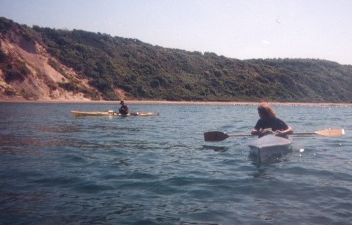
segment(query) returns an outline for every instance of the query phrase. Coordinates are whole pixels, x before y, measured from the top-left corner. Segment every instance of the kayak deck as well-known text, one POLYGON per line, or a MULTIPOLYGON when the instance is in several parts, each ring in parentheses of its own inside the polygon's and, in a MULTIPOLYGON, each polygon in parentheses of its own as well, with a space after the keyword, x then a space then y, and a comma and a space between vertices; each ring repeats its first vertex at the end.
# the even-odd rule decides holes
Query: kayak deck
POLYGON ((132 112, 126 115, 123 115, 117 112, 111 110, 107 111, 76 111, 74 110, 70 112, 75 116, 157 116, 160 114, 156 112, 132 112))
POLYGON ((286 138, 280 137, 273 135, 267 135, 265 136, 260 138, 252 142, 248 145, 250 148, 250 156, 261 162, 274 160, 279 158, 291 151, 292 140, 286 138))

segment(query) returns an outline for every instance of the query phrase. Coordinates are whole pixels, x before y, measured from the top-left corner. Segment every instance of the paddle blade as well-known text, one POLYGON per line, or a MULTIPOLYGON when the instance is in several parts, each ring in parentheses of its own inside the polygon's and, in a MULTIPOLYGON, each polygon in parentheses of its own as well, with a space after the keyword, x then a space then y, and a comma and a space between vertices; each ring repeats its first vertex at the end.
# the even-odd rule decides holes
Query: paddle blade
POLYGON ((344 129, 336 128, 327 128, 329 129, 319 130, 321 131, 316 131, 315 133, 322 136, 331 137, 338 137, 344 135, 345 133, 344 129))
POLYGON ((215 142, 216 141, 220 141, 224 140, 230 136, 225 133, 218 131, 211 131, 209 132, 205 132, 204 135, 204 140, 207 141, 211 141, 215 142))

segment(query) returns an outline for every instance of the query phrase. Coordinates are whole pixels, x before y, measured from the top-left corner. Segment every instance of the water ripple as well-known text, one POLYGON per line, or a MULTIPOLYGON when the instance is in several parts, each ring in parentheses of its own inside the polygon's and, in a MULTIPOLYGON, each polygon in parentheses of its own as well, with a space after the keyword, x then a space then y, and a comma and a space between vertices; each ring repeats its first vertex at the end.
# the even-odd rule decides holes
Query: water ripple
POLYGON ((352 116, 350 107, 331 108, 327 107, 281 106, 276 108, 279 116, 289 122, 297 132, 307 132, 330 127, 345 127, 346 136, 336 138, 316 137, 294 137, 293 151, 276 161, 258 164, 251 160, 247 143, 253 139, 233 137, 219 143, 208 143, 203 140, 203 131, 216 130, 237 133, 249 132, 257 118, 255 106, 169 105, 131 105, 134 111, 160 111, 159 117, 95 118, 75 118, 69 113, 74 107, 86 112, 112 108, 111 104, 1 104, 0 111, 0 181, 0 224, 226 224, 349 224, 351 220, 352 177, 351 126, 345 121, 350 121, 352 116))

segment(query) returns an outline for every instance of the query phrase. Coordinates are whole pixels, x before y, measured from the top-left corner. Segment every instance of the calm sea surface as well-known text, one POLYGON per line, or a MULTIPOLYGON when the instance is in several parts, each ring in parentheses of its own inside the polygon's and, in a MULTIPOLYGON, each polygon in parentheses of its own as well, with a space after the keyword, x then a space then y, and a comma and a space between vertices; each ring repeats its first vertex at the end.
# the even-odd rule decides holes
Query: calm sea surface
POLYGON ((345 127, 346 135, 338 138, 316 137, 294 137, 293 151, 278 161, 258 165, 248 157, 249 149, 246 145, 254 138, 248 137, 244 138, 232 137, 220 142, 203 142, 203 132, 213 130, 235 133, 249 132, 257 120, 256 106, 214 105, 154 105, 140 104, 130 105, 130 110, 159 112, 161 116, 149 117, 94 117, 76 118, 70 114, 70 110, 99 111, 118 108, 111 104, 76 104, 0 103, 0 224, 161 224, 308 224, 352 224, 352 107, 284 106, 274 106, 278 116, 294 127, 296 132, 309 132, 330 127, 345 127))

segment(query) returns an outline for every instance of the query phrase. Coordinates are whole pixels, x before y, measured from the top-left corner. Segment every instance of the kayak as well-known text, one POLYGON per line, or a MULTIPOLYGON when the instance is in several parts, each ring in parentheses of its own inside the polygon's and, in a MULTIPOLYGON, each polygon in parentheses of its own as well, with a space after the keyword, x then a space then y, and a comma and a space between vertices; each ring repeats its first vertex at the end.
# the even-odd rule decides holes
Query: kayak
POLYGON ((257 139, 249 144, 250 150, 250 156, 255 158, 259 161, 262 162, 266 161, 275 160, 281 157, 286 154, 292 150, 291 148, 292 140, 286 138, 280 137, 273 135, 270 134, 257 139))
POLYGON ((109 111, 72 111, 70 112, 75 116, 157 116, 160 114, 156 112, 132 112, 126 115, 119 114, 118 112, 114 112, 113 110, 109 110, 109 111))

